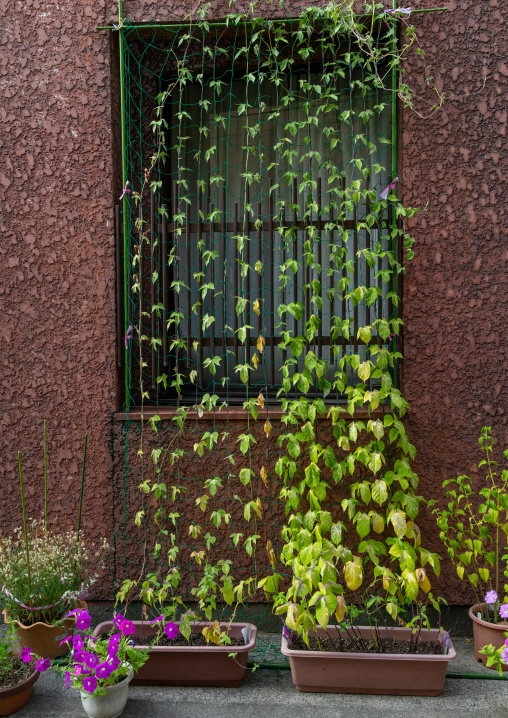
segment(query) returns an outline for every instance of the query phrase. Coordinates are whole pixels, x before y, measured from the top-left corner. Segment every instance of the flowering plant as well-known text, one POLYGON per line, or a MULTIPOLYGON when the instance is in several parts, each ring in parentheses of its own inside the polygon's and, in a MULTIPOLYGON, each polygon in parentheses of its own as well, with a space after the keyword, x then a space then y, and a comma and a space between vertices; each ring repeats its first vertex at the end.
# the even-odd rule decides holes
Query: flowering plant
POLYGON ((497 649, 491 644, 490 644, 479 651, 487 656, 487 667, 492 667, 496 668, 501 676, 503 675, 503 665, 508 665, 508 631, 504 634, 506 638, 504 646, 497 649))
MULTIPOLYGON (((478 468, 487 467, 486 480, 481 482, 482 488, 475 487, 470 477, 464 476, 443 482, 443 487, 449 487, 446 493, 448 501, 445 509, 435 509, 438 526, 441 530, 440 536, 456 569, 460 579, 467 577, 473 587, 478 604, 485 603, 488 607, 482 611, 484 619, 495 623, 508 619, 508 470, 504 469, 499 475, 495 470, 497 462, 492 459, 494 442, 490 427, 483 427, 479 439, 480 449, 486 457, 478 464, 478 468), (478 495, 483 499, 478 507, 475 500, 478 495), (503 575, 507 581, 502 587, 503 575), (503 588, 504 597, 499 598, 503 588)), ((508 450, 503 454, 508 460, 508 450)))
POLYGON ((27 526, 26 540, 23 528, 17 528, 12 536, 0 538, 0 586, 3 592, 3 604, 7 609, 10 617, 30 626, 39 621, 52 624, 58 624, 75 604, 79 596, 96 581, 108 545, 105 540, 99 545, 89 544, 73 530, 58 532, 46 527, 44 521, 31 520, 27 526))
POLYGON ((114 628, 107 637, 94 637, 87 633, 91 623, 91 616, 86 610, 76 609, 66 616, 74 615, 76 619, 76 629, 84 635, 77 634, 72 637, 67 637, 60 643, 67 643, 71 651, 71 658, 66 666, 48 659, 43 659, 33 654, 31 649, 25 647, 22 652, 22 658, 25 663, 36 659, 36 670, 43 672, 52 667, 59 673, 65 676, 66 688, 73 687, 93 697, 107 694, 106 688, 120 682, 129 672, 131 667, 136 673, 148 658, 149 649, 134 648, 134 642, 128 638, 135 633, 134 625, 119 614, 114 618, 114 628))

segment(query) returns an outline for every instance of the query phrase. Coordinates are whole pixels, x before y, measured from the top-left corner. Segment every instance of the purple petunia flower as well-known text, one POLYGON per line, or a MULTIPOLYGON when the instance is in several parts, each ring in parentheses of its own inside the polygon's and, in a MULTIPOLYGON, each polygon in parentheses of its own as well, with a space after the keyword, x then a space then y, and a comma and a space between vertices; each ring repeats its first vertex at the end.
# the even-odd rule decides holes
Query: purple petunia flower
POLYGON ((155 623, 159 622, 164 621, 164 617, 161 615, 149 622, 149 625, 153 625, 155 623))
POLYGON ((395 177, 389 185, 380 193, 379 198, 379 199, 386 200, 390 191, 390 190, 394 189, 396 185, 399 181, 399 177, 395 177))
POLYGON ((486 594, 485 598, 485 602, 490 605, 491 605, 495 604, 498 599, 497 593, 493 590, 491 590, 486 594))
POLYGON ((78 613, 82 610, 81 608, 77 608, 75 609, 74 609, 67 614, 66 613, 66 617, 71 617, 78 613))
POLYGON ((30 662, 30 661, 32 657, 32 649, 25 646, 22 650, 21 655, 23 662, 26 663, 30 662))
POLYGON ((92 669, 96 668, 99 664, 100 660, 98 656, 94 654, 88 654, 85 659, 85 664, 87 668, 92 669))
POLYGON ((95 672, 97 678, 102 679, 106 679, 110 676, 114 669, 108 662, 103 662, 98 665, 95 672))
POLYGON ((74 636, 73 639, 73 647, 75 651, 81 651, 83 647, 83 641, 81 637, 79 636, 74 636))
POLYGON ((501 658, 504 663, 508 665, 508 647, 504 649, 501 654, 501 658))
POLYGON ((71 675, 68 670, 65 673, 66 679, 65 684, 65 688, 68 690, 71 677, 71 675))
POLYGON ((131 193, 131 189, 129 189, 129 185, 130 185, 129 181, 126 181, 124 189, 119 199, 119 201, 123 199, 125 195, 131 193))
POLYGON ((36 670, 41 672, 41 673, 46 671, 50 668, 51 664, 51 662, 49 658, 45 658, 47 659, 38 659, 36 665, 36 670))
POLYGON ((500 617, 506 619, 508 619, 508 603, 503 603, 500 607, 500 617))
POLYGON ((88 692, 88 693, 93 694, 97 686, 97 679, 93 676, 89 676, 83 679, 83 689, 88 692))
POLYGON ((111 666, 113 671, 120 667, 120 661, 116 656, 114 657, 110 656, 109 660, 108 658, 108 662, 111 666))
POLYGON ((179 628, 175 623, 171 622, 170 622, 165 625, 164 631, 168 639, 171 640, 175 638, 178 634, 179 630, 179 628))
POLYGON ((134 624, 130 621, 124 621, 122 628, 120 629, 123 635, 125 636, 134 635, 135 633, 135 628, 134 624))
POLYGON ((91 617, 88 611, 82 610, 76 617, 76 626, 78 630, 83 631, 87 630, 90 626, 91 622, 91 617))

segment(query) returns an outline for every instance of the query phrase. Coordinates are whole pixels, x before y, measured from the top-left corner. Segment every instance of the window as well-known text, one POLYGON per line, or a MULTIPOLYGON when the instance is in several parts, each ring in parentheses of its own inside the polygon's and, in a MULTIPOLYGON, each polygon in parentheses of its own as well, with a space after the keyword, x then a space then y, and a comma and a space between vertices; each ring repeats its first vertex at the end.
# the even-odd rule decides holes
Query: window
MULTIPOLYGON (((170 155, 160 170, 161 188, 152 199, 151 253, 145 264, 163 280, 150 284, 151 304, 159 303, 160 312, 151 316, 151 334, 161 338, 153 347, 149 392, 156 392, 158 402, 174 403, 177 397, 170 383, 176 372, 183 378, 180 401, 193 404, 202 393, 216 393, 234 405, 264 390, 267 398, 276 396, 283 382, 282 367, 288 350, 280 347, 285 332, 306 338, 317 357, 329 363, 324 380, 332 383, 342 355, 363 345, 354 328, 394 314, 390 292, 380 279, 389 269, 389 256, 372 264, 368 251, 379 241, 392 248, 390 206, 379 212, 377 221, 367 228, 364 219, 370 212, 371 199, 357 201, 346 189, 355 179, 361 187, 371 189, 374 200, 390 181, 392 115, 389 91, 365 92, 360 73, 349 68, 338 78, 327 71, 327 63, 300 66, 295 62, 274 82, 260 65, 247 81, 245 67, 238 72, 217 66, 203 70, 202 81, 188 82, 165 107, 170 155), (343 292, 364 285, 370 289, 366 296, 343 298, 343 292), (240 365, 250 364, 248 387, 243 383, 240 365), (154 378, 163 374, 168 377, 166 390, 154 378)), ((294 371, 301 371, 300 360, 295 359, 294 371)), ((333 389, 328 395, 337 401, 338 392, 333 389)))

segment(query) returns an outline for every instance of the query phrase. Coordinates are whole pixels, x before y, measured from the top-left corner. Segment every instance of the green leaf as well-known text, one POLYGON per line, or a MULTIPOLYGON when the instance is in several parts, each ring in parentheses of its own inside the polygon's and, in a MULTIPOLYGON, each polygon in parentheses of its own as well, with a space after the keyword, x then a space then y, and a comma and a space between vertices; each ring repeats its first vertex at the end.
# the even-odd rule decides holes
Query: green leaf
POLYGON ((358 513, 356 523, 356 528, 359 535, 362 539, 366 537, 370 531, 370 518, 364 513, 358 513))
POLYGON ((378 505, 382 505, 387 500, 388 496, 388 490, 386 482, 383 480, 376 480, 373 485, 372 490, 372 498, 378 505))
POLYGON ((348 561, 345 566, 344 570, 346 583, 349 589, 353 591, 358 589, 362 585, 363 575, 361 566, 356 562, 352 561, 348 561))

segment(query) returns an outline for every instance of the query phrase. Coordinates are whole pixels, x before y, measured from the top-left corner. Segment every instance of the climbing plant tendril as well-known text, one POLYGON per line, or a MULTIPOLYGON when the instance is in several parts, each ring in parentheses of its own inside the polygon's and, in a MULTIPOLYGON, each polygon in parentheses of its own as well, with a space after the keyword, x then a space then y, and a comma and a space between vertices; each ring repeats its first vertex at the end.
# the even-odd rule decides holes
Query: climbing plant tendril
MULTIPOLYGON (((354 0, 347 0, 322 8, 307 8, 299 18, 284 21, 257 16, 254 4, 247 14, 230 14, 222 24, 211 23, 208 6, 183 25, 132 26, 124 19, 120 25, 124 85, 126 212, 126 380, 130 412, 125 425, 124 510, 116 532, 115 557, 123 563, 126 579, 119 597, 137 592, 144 604, 178 617, 189 608, 209 619, 220 602, 232 605, 273 595, 289 626, 305 633, 317 623, 325 626, 334 612, 341 621, 349 595, 384 581, 387 611, 396 618, 406 599, 427 591, 426 563, 439 570, 438 557, 419 546, 417 478, 410 466, 415 453, 401 421, 408 406, 398 387, 398 364, 402 358, 400 300, 404 262, 413 256, 413 239, 406 231, 405 221, 416 212, 398 199, 394 139, 395 101, 413 109, 413 95, 402 66, 407 53, 421 52, 407 14, 387 11, 380 3, 366 4, 359 15, 354 0), (174 408, 169 426, 160 414, 174 408)), ((444 101, 426 71, 427 85, 437 94, 428 111, 435 112, 444 101)))

